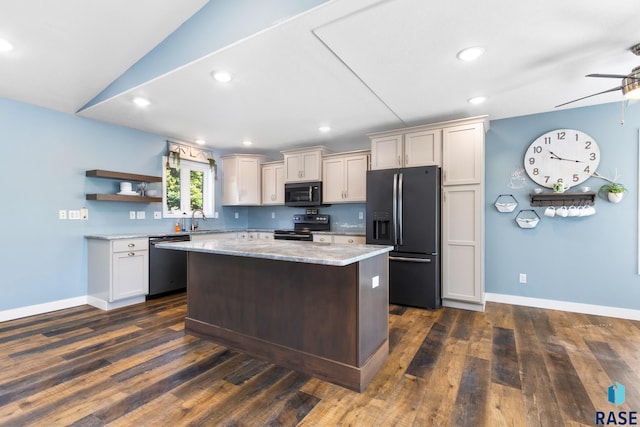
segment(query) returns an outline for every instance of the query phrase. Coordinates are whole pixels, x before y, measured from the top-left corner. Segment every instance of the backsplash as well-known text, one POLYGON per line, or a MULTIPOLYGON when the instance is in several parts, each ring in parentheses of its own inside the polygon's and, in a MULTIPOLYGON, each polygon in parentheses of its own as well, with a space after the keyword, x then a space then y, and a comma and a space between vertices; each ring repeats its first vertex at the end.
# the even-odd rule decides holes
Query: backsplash
MULTIPOLYGON (((248 207, 248 228, 255 229, 293 229, 292 218, 294 214, 304 213, 306 208, 297 208, 281 206, 258 206, 260 207, 248 207)), ((353 204, 337 204, 319 208, 320 213, 331 215, 331 231, 344 232, 353 232, 364 233, 366 229, 366 224, 365 219, 366 211, 364 203, 357 203, 353 204), (363 219, 359 218, 361 213, 363 219)))

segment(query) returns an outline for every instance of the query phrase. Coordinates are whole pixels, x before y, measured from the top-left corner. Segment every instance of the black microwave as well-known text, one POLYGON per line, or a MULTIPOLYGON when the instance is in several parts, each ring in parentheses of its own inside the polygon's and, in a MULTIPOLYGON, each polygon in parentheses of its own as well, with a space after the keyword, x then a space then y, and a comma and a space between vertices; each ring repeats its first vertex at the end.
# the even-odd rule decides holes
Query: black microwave
POLYGON ((288 206, 306 207, 313 206, 320 206, 322 203, 322 182, 315 181, 313 182, 285 183, 285 205, 288 206))

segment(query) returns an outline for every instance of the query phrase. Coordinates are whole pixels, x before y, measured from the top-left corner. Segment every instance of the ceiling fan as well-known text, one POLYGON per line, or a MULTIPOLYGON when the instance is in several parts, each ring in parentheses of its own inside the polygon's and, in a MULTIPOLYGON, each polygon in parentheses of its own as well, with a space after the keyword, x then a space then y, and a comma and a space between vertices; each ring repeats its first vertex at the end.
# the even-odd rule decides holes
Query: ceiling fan
MULTIPOLYGON (((601 74, 599 73, 586 75, 586 77, 611 78, 617 78, 622 79, 621 85, 610 89, 566 102, 555 106, 556 108, 591 97, 611 92, 622 90, 623 96, 628 99, 640 99, 640 66, 636 66, 628 75, 610 74, 601 74)), ((636 44, 629 49, 636 55, 640 55, 640 44, 636 44)))

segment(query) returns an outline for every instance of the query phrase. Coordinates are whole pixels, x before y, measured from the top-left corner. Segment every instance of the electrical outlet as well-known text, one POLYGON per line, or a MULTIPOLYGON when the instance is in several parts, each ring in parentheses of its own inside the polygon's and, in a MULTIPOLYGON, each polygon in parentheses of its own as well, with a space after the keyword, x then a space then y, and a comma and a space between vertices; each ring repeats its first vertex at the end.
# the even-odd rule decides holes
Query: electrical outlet
POLYGON ((129 218, 133 220, 134 219, 136 219, 136 212, 134 211, 130 211, 129 214, 129 218))
POLYGON ((88 220, 88 209, 83 207, 83 208, 80 209, 80 219, 83 220, 88 220))
POLYGON ((146 216, 145 211, 137 211, 136 214, 136 219, 145 219, 146 216))
POLYGON ((59 214, 58 212, 59 218, 61 220, 66 220, 67 218, 67 211, 65 210, 59 210, 59 214))
POLYGON ((239 217, 239 213, 237 212, 235 212, 235 219, 238 219, 239 217))
POLYGON ((162 212, 160 211, 154 211, 154 219, 162 219, 162 212))
POLYGON ((71 220, 79 220, 80 218, 80 211, 78 210, 69 210, 68 213, 68 218, 71 220))
POLYGON ((271 214, 271 218, 274 219, 275 219, 276 215, 275 212, 272 212, 271 214))
POLYGON ((364 213, 361 211, 360 210, 358 217, 360 220, 364 219, 364 213))
POLYGON ((375 288, 379 286, 379 276, 374 276, 372 279, 372 288, 375 288))
POLYGON ((519 276, 519 283, 524 284, 528 283, 527 282, 527 275, 524 273, 520 273, 519 276))
POLYGON ((214 219, 218 219, 219 217, 219 212, 215 211, 214 214, 214 219))

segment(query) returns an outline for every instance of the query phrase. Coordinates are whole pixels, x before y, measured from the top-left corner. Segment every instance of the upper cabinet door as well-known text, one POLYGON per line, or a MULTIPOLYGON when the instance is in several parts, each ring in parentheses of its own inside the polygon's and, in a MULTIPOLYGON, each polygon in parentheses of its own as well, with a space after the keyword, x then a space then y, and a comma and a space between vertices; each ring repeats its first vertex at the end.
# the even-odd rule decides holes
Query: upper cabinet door
POLYGON ((408 133, 404 135, 404 167, 428 166, 435 165, 441 165, 441 161, 442 129, 432 129, 423 131, 408 133))
POLYGON ((484 162, 484 132, 482 123, 471 123, 471 124, 449 127, 443 129, 442 159, 443 177, 442 181, 443 185, 454 185, 477 184, 482 183, 484 172, 483 166, 484 162))
POLYGON ((322 156, 325 150, 319 149, 313 149, 315 150, 288 152, 283 152, 284 156, 285 170, 285 182, 294 182, 317 181, 321 180, 322 176, 322 156))
POLYGON ((402 167, 403 159, 403 137, 401 133, 397 135, 385 136, 371 139, 371 170, 392 169, 402 167))

